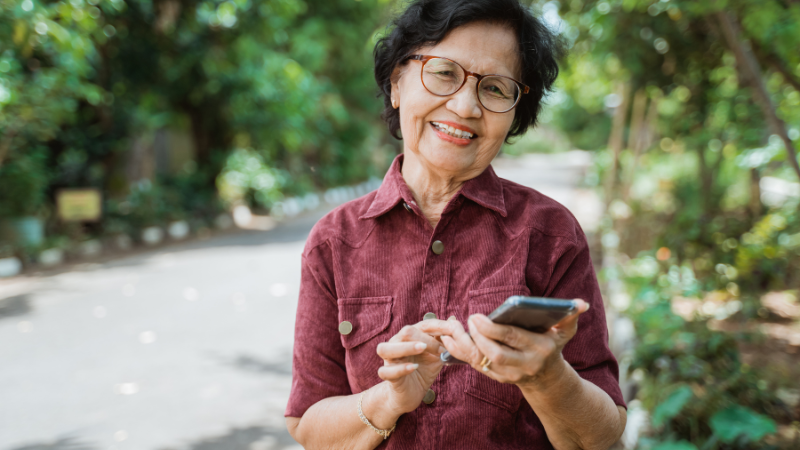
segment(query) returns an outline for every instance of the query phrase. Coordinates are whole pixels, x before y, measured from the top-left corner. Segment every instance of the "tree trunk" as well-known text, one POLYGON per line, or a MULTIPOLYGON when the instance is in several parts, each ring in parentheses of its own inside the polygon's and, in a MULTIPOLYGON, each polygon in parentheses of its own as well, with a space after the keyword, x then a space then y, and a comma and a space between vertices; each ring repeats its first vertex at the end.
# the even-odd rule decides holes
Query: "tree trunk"
POLYGON ((636 91, 634 96, 629 135, 627 144, 627 148, 635 151, 639 149, 643 135, 643 126, 647 101, 647 95, 643 88, 636 91))
POLYGON ((612 123, 612 129, 609 138, 608 146, 612 153, 612 165, 606 180, 605 193, 605 199, 606 209, 616 195, 618 174, 620 167, 620 157, 624 142, 624 133, 630 94, 630 87, 625 83, 618 83, 617 92, 622 98, 622 102, 615 110, 612 123))
POLYGON ((0 140, 0 167, 2 167, 3 163, 7 157, 10 153, 12 143, 17 134, 22 127, 22 123, 19 121, 14 124, 8 126, 5 133, 0 140))
POLYGON ((647 96, 644 90, 638 90, 636 94, 634 101, 631 131, 628 148, 632 148, 633 152, 633 160, 631 166, 628 171, 625 184, 622 189, 623 195, 623 201, 627 202, 630 197, 630 193, 634 180, 639 161, 642 153, 652 145, 657 116, 657 106, 658 102, 656 98, 651 99, 647 106, 647 96), (645 106, 648 111, 645 113, 645 106))
POLYGON ((800 79, 786 66, 785 62, 775 55, 774 54, 764 50, 761 46, 754 42, 751 42, 751 46, 755 54, 759 57, 761 61, 765 63, 783 75, 785 81, 795 88, 796 90, 800 91, 800 79))
POLYGON ((15 132, 8 132, 0 141, 0 166, 1 168, 6 157, 9 152, 11 144, 16 134, 15 132))
POLYGON ((778 116, 767 91, 758 62, 749 46, 742 42, 737 24, 728 12, 720 11, 715 14, 721 26, 721 30, 728 45, 735 55, 739 72, 742 79, 747 80, 754 92, 754 99, 761 109, 772 133, 778 135, 783 141, 787 151, 790 164, 800 180, 800 165, 797 159, 797 153, 791 140, 788 136, 785 124, 778 116))
POLYGON ((749 208, 752 218, 752 222, 754 223, 763 215, 763 208, 761 200, 760 181, 760 176, 757 168, 751 168, 751 195, 749 208))

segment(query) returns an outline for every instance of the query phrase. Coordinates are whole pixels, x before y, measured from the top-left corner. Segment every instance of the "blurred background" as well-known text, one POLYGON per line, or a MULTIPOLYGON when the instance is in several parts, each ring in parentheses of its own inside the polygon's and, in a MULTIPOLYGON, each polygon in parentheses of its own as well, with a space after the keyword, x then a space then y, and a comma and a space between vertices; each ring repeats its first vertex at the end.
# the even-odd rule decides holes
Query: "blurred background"
MULTIPOLYGON (((387 0, 0 0, 0 450, 189 449, 297 449, 282 422, 291 379, 291 348, 302 245, 312 225, 331 208, 376 189, 401 145, 385 131, 372 72, 371 49, 403 2, 387 0)), ((617 448, 665 450, 800 449, 800 166, 800 2, 793 0, 566 0, 530 4, 562 36, 570 50, 537 128, 505 148, 494 164, 500 175, 543 191, 571 208, 587 232, 607 305, 612 346, 620 361, 622 386, 629 404, 629 425, 617 448)))

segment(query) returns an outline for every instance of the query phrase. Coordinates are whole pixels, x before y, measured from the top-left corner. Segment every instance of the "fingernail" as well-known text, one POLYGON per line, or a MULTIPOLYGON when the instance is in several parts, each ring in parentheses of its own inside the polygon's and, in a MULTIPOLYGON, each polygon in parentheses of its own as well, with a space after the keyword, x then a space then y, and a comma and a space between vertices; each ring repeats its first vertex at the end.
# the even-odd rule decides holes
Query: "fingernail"
POLYGON ((420 351, 424 350, 427 346, 427 344, 423 343, 419 342, 421 343, 414 344, 416 345, 414 346, 416 350, 420 351))
POLYGON ((408 364, 407 367, 408 370, 416 370, 419 366, 419 364, 415 364, 417 363, 413 364, 408 364))
POLYGON ((448 320, 456 320, 456 316, 453 315, 449 317, 448 320))
POLYGON ((476 315, 472 315, 471 318, 476 324, 480 322, 484 322, 484 321, 488 320, 486 317, 481 315, 475 314, 476 315))

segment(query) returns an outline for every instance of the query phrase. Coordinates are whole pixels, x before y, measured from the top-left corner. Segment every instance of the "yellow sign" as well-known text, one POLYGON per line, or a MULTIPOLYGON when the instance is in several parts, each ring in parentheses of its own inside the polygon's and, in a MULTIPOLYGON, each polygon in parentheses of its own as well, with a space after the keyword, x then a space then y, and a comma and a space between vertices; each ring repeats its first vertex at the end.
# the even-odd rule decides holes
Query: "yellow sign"
POLYGON ((102 210, 102 195, 98 189, 88 188, 83 189, 63 189, 58 191, 56 195, 58 215, 61 220, 68 221, 73 221, 92 222, 97 221, 101 218, 102 210))

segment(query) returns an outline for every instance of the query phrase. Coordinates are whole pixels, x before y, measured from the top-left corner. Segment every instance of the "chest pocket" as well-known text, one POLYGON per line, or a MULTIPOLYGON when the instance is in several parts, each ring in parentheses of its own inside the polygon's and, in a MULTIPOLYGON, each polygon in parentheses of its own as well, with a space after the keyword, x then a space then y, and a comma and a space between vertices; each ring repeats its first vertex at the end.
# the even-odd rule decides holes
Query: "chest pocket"
MULTIPOLYGON (((515 385, 501 383, 475 370, 468 370, 466 393, 481 400, 511 412, 516 412, 521 405, 523 397, 519 388, 515 385)), ((481 314, 488 315, 505 301, 509 296, 518 295, 530 295, 529 289, 523 285, 512 285, 469 291, 469 314, 481 314)))
POLYGON ((346 321, 352 326, 348 334, 340 334, 342 344, 346 351, 345 363, 349 381, 354 393, 370 388, 381 381, 377 374, 377 370, 383 363, 381 358, 376 354, 376 346, 389 338, 386 334, 392 319, 392 309, 393 299, 390 295, 385 297, 347 298, 338 298, 338 319, 340 324, 346 321))

